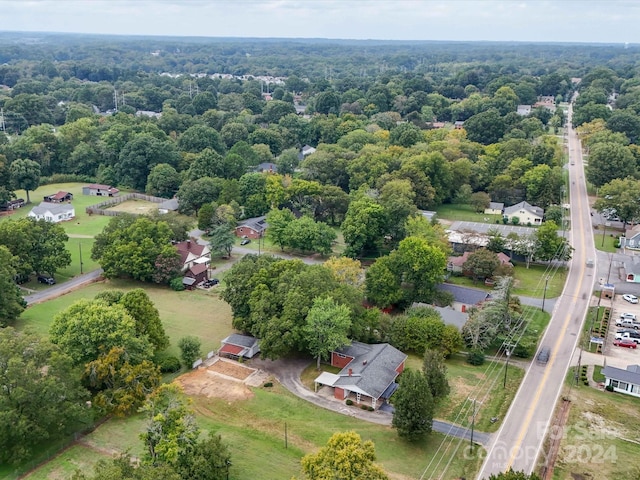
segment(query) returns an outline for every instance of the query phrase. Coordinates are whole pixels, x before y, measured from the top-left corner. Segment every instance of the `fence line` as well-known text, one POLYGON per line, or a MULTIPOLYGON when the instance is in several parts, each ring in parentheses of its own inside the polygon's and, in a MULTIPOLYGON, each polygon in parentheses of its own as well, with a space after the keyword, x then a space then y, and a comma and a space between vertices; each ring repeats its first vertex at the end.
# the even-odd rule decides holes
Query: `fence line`
POLYGON ((109 197, 108 199, 96 204, 86 207, 86 213, 90 215, 94 214, 110 216, 117 216, 126 212, 112 211, 106 210, 107 208, 124 202, 133 199, 143 200, 159 204, 168 200, 169 199, 133 192, 113 197, 109 197))

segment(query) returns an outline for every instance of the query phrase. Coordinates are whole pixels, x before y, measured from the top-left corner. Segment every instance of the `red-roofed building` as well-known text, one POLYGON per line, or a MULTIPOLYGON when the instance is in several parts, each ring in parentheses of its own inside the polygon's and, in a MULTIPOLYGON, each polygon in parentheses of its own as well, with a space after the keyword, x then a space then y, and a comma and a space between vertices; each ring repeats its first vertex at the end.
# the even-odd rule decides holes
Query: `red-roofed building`
POLYGON ((211 262, 211 253, 209 247, 206 245, 199 245, 195 239, 188 239, 188 240, 175 244, 175 246, 180 256, 182 264, 182 271, 185 272, 192 268, 194 265, 203 264, 208 268, 211 262))
POLYGON ((192 278, 196 281, 192 285, 198 285, 204 281, 208 280, 208 272, 209 268, 208 264, 202 263, 196 263, 186 271, 185 276, 186 277, 192 278))
POLYGON ((218 356, 236 359, 243 357, 249 359, 260 353, 259 340, 252 336, 237 334, 232 334, 221 341, 222 345, 218 352, 218 356))
POLYGON ((71 201, 73 198, 73 194, 72 194, 68 192, 60 191, 55 194, 46 196, 44 196, 44 200, 45 202, 54 203, 62 203, 66 201, 71 201))
POLYGON ((82 191, 83 195, 103 196, 110 197, 119 196, 119 191, 118 189, 108 185, 98 184, 91 184, 86 186, 82 187, 82 191))

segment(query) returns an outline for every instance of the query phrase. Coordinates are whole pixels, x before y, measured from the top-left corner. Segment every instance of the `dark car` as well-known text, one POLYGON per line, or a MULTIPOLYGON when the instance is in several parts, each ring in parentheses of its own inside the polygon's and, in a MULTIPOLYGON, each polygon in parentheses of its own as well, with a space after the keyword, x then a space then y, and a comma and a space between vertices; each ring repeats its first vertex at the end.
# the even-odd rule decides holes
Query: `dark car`
POLYGON ((37 279, 39 283, 50 285, 54 285, 56 282, 54 278, 50 276, 44 275, 38 275, 37 279))
POLYGON ((218 284, 219 284, 219 279, 215 278, 203 282, 203 286, 206 288, 209 288, 218 284))
POLYGON ((242 246, 249 244, 252 241, 249 239, 245 239, 241 241, 240 244, 242 246))
POLYGON ((536 358, 536 362, 540 365, 546 365, 548 362, 550 358, 550 348, 548 347, 542 347, 538 354, 536 358))

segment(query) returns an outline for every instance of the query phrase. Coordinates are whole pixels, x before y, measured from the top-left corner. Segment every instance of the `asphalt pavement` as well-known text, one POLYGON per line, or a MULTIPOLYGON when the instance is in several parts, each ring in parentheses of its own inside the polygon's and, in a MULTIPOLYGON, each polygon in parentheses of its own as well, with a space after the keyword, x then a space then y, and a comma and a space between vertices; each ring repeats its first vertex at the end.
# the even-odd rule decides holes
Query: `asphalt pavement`
POLYGON ((103 271, 101 268, 73 278, 65 282, 57 284, 31 294, 24 296, 24 298, 28 305, 32 305, 52 299, 70 292, 88 284, 101 280, 103 271))

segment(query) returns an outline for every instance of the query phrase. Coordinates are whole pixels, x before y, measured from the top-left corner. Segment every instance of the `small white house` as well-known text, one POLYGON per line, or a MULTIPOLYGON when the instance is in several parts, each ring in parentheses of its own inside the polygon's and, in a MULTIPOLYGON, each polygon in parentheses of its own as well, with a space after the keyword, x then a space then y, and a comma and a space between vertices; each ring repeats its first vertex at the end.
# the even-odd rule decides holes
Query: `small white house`
POLYGON ((46 202, 42 202, 37 206, 32 208, 32 210, 28 213, 28 217, 38 220, 44 220, 55 223, 69 220, 75 218, 75 208, 70 204, 58 204, 46 202))
POLYGON ((495 215, 501 215, 503 212, 504 207, 504 203, 498 202, 490 202, 489 207, 484 210, 484 214, 495 215))
POLYGON ((602 369, 602 373, 605 377, 605 387, 611 387, 616 392, 622 393, 637 397, 640 397, 640 365, 628 365, 626 370, 609 366, 607 366, 602 369))
POLYGON ((524 201, 512 206, 504 208, 503 215, 511 222, 514 217, 517 217, 520 225, 540 225, 542 222, 544 214, 544 210, 540 207, 534 206, 525 201, 524 201))

